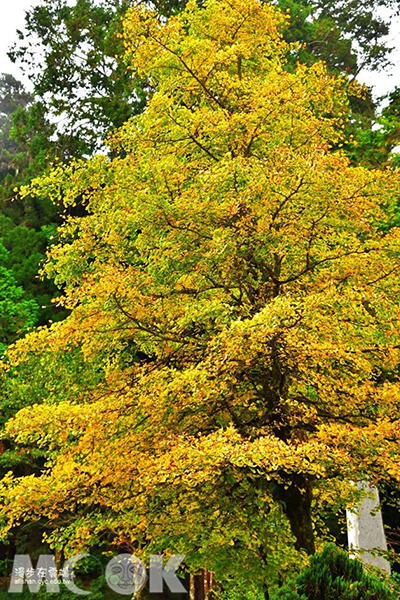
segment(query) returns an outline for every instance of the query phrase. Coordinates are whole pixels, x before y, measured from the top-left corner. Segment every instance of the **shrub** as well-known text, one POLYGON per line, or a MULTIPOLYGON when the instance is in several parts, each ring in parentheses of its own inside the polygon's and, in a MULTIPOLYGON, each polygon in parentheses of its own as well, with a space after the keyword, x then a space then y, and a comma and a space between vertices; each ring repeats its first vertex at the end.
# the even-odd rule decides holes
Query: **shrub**
POLYGON ((365 572, 361 562, 356 559, 350 559, 347 553, 333 544, 328 544, 321 553, 316 554, 311 558, 310 563, 295 580, 277 591, 273 596, 271 600, 398 600, 398 595, 389 588, 387 584, 378 577, 365 572))

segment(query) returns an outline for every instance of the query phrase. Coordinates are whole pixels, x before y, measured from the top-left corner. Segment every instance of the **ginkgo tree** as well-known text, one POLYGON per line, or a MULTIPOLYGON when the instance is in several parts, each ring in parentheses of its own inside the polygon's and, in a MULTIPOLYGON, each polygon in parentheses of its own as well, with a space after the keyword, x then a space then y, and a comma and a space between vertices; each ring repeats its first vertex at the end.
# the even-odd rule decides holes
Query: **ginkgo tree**
POLYGON ((124 29, 127 62, 154 90, 143 114, 129 121, 109 139, 113 160, 103 155, 67 166, 56 165, 49 176, 35 181, 27 192, 46 195, 69 206, 81 203, 86 209, 66 218, 44 269, 64 291, 58 301, 71 312, 65 320, 29 334, 10 350, 6 365, 16 389, 27 391, 27 364, 37 364, 49 373, 39 402, 18 412, 7 426, 8 435, 23 446, 48 449, 48 463, 41 474, 17 478, 8 473, 1 484, 4 535, 23 520, 44 519, 53 526, 49 542, 69 553, 109 540, 142 552, 182 552, 190 569, 209 568, 224 586, 242 581, 262 590, 303 551, 312 554, 321 537, 321 515, 356 501, 352 479, 400 482, 399 442, 400 254, 399 229, 393 225, 399 189, 399 173, 353 168, 341 150, 349 94, 363 94, 357 86, 329 75, 323 64, 284 69, 293 49, 281 36, 287 18, 271 5, 253 0, 208 0, 201 9, 192 1, 180 15, 167 20, 140 6, 127 12, 124 29), (79 353, 86 385, 62 384, 64 362, 79 353))

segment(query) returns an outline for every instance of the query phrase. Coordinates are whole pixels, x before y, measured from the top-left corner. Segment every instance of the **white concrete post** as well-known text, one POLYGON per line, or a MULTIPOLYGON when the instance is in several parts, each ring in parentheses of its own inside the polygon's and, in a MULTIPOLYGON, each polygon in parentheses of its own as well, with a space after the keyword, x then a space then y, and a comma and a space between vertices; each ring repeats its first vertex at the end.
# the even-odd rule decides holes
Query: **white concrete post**
POLYGON ((390 574, 390 563, 379 553, 387 551, 387 545, 384 531, 382 515, 379 505, 379 493, 376 487, 368 482, 362 481, 357 483, 358 489, 363 491, 368 492, 355 509, 347 511, 347 521, 348 543, 353 555, 360 559, 365 564, 380 568, 390 574))

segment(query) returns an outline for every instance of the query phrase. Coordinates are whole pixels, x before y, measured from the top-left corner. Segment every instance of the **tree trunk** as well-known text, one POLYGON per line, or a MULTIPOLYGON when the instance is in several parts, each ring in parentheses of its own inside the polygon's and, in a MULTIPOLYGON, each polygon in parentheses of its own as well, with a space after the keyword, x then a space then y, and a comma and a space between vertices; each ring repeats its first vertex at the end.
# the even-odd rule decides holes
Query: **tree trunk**
POLYGON ((206 569, 202 569, 198 574, 194 575, 190 575, 190 600, 211 600, 215 595, 216 587, 216 583, 213 576, 213 573, 206 569))
POLYGON ((212 593, 212 574, 209 570, 205 569, 204 574, 204 578, 205 596, 205 600, 210 600, 210 597, 212 593))
POLYGON ((296 550, 304 550, 310 555, 315 553, 315 546, 311 515, 312 489, 309 481, 304 477, 300 475, 295 477, 290 484, 287 485, 286 490, 284 485, 279 485, 278 498, 284 505, 284 511, 289 521, 292 532, 296 540, 295 544, 296 550))
POLYGON ((205 573, 202 569, 199 574, 192 575, 192 586, 191 584, 192 592, 191 597, 195 600, 205 600, 205 573))

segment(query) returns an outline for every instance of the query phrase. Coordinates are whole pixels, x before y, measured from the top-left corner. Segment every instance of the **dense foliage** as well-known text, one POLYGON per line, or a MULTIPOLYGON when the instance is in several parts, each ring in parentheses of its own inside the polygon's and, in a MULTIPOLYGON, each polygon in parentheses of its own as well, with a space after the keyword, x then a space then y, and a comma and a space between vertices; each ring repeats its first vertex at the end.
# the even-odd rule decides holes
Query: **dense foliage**
POLYGON ((387 585, 388 584, 377 577, 366 573, 361 563, 357 560, 351 560, 346 552, 329 543, 320 554, 316 554, 311 558, 310 563, 299 576, 288 585, 283 587, 273 596, 273 600, 395 600, 399 595, 387 585))
POLYGON ((50 542, 67 553, 93 545, 124 543, 140 551, 183 552, 191 569, 209 568, 225 587, 251 579, 259 591, 302 559, 299 551, 314 552, 316 528, 326 514, 334 514, 355 498, 349 479, 399 482, 399 391, 397 375, 400 342, 398 305, 400 237, 394 221, 400 175, 394 170, 374 171, 352 166, 342 150, 349 94, 360 96, 359 88, 329 74, 324 64, 286 68, 292 47, 281 36, 286 19, 277 9, 253 0, 209 0, 202 9, 193 4, 167 22, 152 10, 135 8, 125 15, 124 42, 131 68, 155 90, 143 114, 127 122, 110 140, 110 155, 56 167, 48 176, 34 181, 23 193, 49 197, 71 210, 50 253, 46 271, 63 290, 59 301, 70 313, 64 321, 29 334, 10 351, 11 393, 17 395, 31 384, 35 369, 43 374, 33 387, 40 403, 23 409, 7 424, 7 432, 21 447, 47 450, 47 468, 24 477, 5 476, 2 485, 5 532, 24 520, 44 519, 51 527, 50 542), (72 380, 69 366, 76 360, 84 385, 72 380))
POLYGON ((0 352, 3 353, 10 342, 14 341, 17 336, 22 333, 35 324, 36 319, 37 307, 34 300, 30 299, 26 299, 23 289, 17 285, 12 273, 7 267, 7 263, 8 253, 2 244, 0 244, 0 352))
MULTIPOLYGON (((399 92, 394 89, 379 116, 369 90, 359 88, 353 79, 363 67, 383 68, 391 57, 386 38, 388 26, 376 9, 399 10, 396 0, 376 0, 372 3, 308 0, 280 0, 271 4, 248 0, 193 2, 167 0, 154 3, 158 12, 125 0, 37 0, 10 54, 32 81, 31 94, 9 74, 0 77, 0 366, 2 443, 0 461, 3 536, 12 546, 0 546, 0 558, 18 551, 39 551, 44 541, 66 555, 91 546, 95 552, 127 545, 145 556, 150 552, 184 552, 189 570, 211 569, 227 597, 261 597, 292 574, 332 531, 345 506, 358 498, 348 479, 372 478, 395 508, 399 482, 399 437, 398 192, 399 92), (37 277, 50 245, 44 279, 37 277)), ((279 598, 392 599, 391 592, 330 546, 297 579, 279 592, 279 598)))
MULTIPOLYGON (((49 169, 55 158, 67 160, 91 155, 97 148, 103 148, 104 139, 113 128, 121 126, 128 118, 142 110, 146 97, 153 92, 148 80, 134 75, 123 59, 121 19, 131 4, 130 0, 77 0, 71 3, 64 0, 41 0, 27 12, 25 27, 10 52, 12 59, 18 63, 33 85, 33 92, 29 95, 13 77, 6 75, 0 80, 0 236, 9 253, 8 265, 17 283, 38 306, 37 323, 42 324, 63 317, 49 302, 56 289, 48 282, 39 281, 37 274, 47 246, 55 235, 55 227, 59 222, 60 207, 51 205, 46 197, 28 197, 23 200, 14 194, 16 188, 49 169)), ((388 20, 376 16, 381 8, 397 11, 397 2, 392 0, 375 0, 373 4, 307 1, 288 2, 280 0, 277 5, 289 14, 289 21, 283 33, 286 40, 300 42, 298 47, 292 49, 288 68, 298 60, 311 64, 320 58, 326 61, 330 69, 355 75, 362 67, 383 68, 390 57, 390 47, 385 39, 388 29, 388 20)), ((370 94, 354 100, 349 108, 352 116, 347 129, 354 138, 345 145, 353 161, 373 166, 381 166, 388 161, 394 148, 398 145, 400 126, 395 90, 384 113, 378 120, 370 94)), ((169 0, 155 3, 163 15, 167 16, 181 10, 184 4, 181 0, 169 0)))

